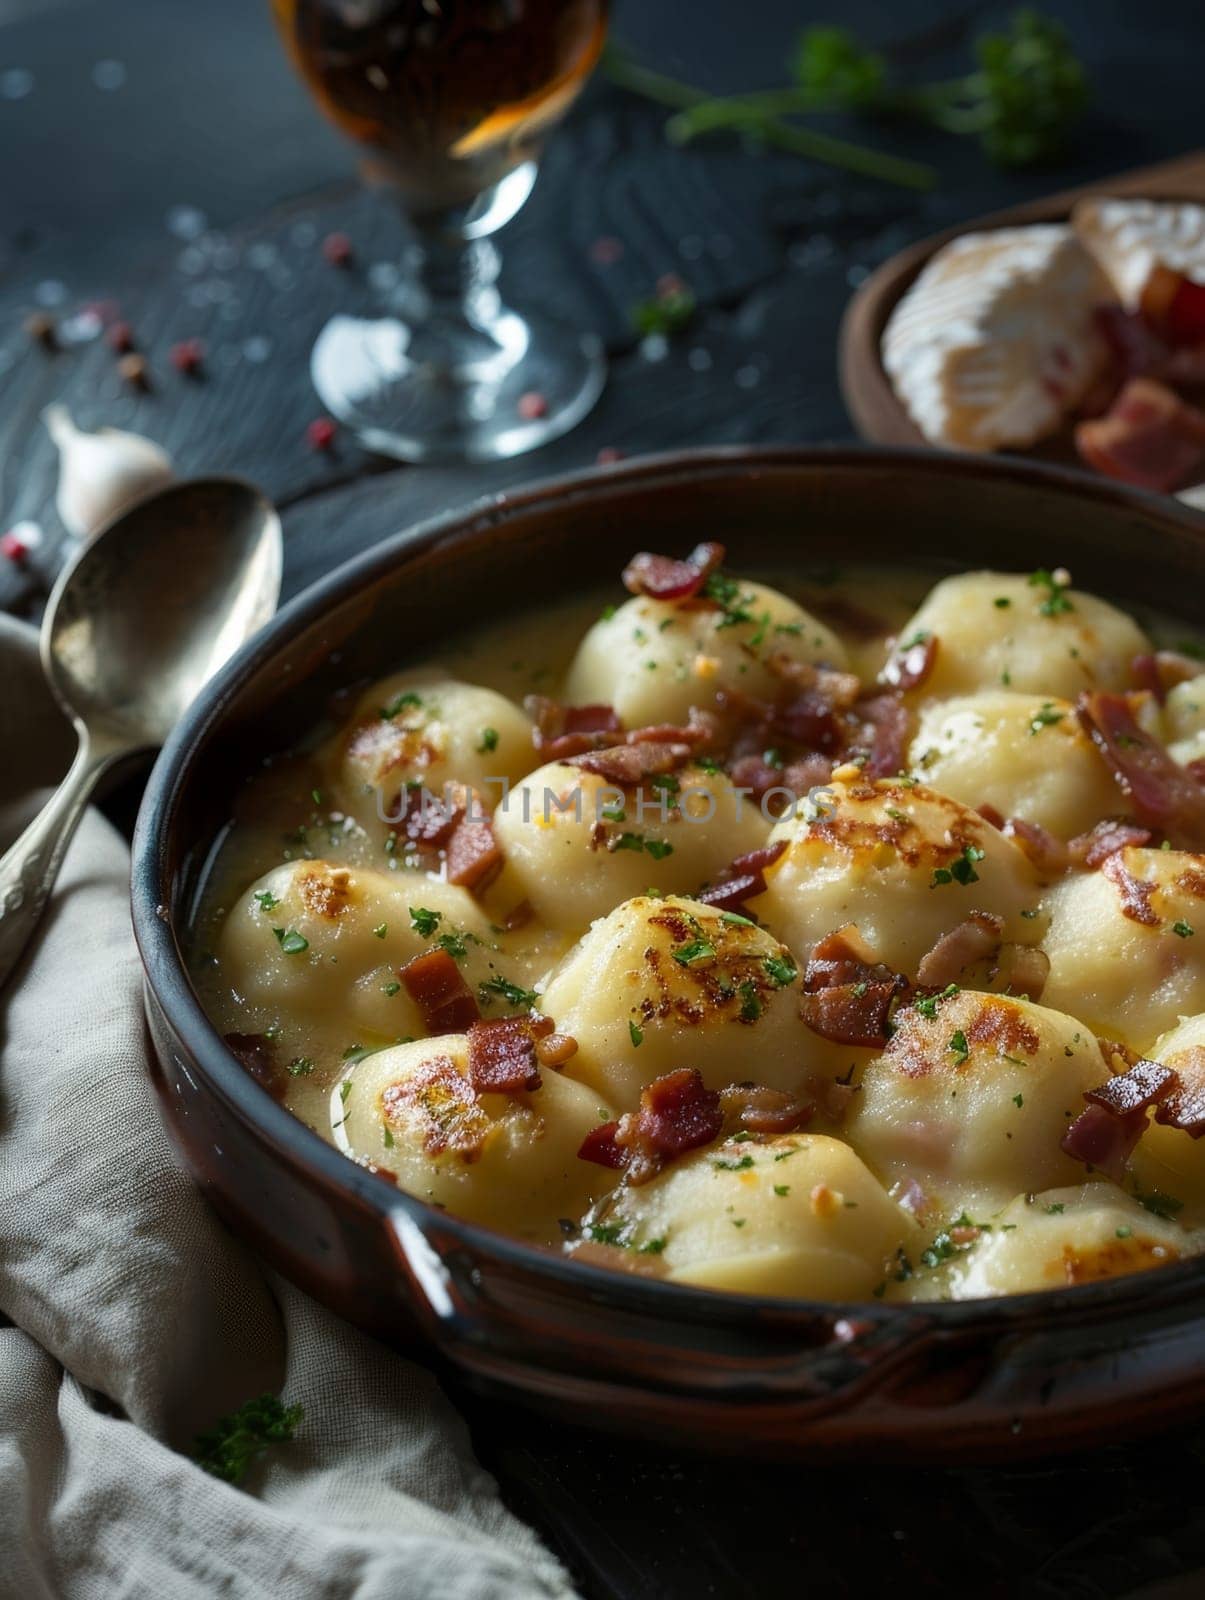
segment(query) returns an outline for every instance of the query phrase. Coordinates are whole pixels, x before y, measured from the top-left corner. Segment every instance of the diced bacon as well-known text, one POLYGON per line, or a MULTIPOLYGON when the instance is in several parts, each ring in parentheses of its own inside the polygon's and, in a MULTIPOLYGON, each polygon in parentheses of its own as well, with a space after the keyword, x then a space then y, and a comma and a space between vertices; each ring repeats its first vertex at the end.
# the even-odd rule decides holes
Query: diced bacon
POLYGON ((689 761, 693 752, 688 744, 648 742, 614 746, 571 757, 569 764, 604 778, 607 782, 622 788, 638 787, 646 778, 673 773, 689 761))
POLYGON ((889 1037, 889 1020, 892 1006, 900 991, 900 985, 894 981, 871 981, 863 979, 856 982, 826 987, 813 993, 803 993, 800 998, 800 1017, 811 1029, 822 1037, 842 1044, 880 1048, 886 1045, 889 1037))
POLYGON ((785 839, 735 858, 717 882, 702 889, 695 898, 717 909, 738 912, 745 901, 766 891, 765 870, 775 862, 787 847, 785 839))
POLYGON ((795 1131, 807 1125, 814 1113, 815 1107, 811 1101, 794 1094, 762 1085, 740 1084, 729 1086, 720 1092, 720 1103, 727 1123, 751 1133, 775 1135, 795 1131))
POLYGON ((1005 817, 997 808, 989 803, 983 803, 976 808, 978 814, 993 827, 1002 831, 1005 826, 1005 817))
POLYGON ((477 892, 484 888, 500 870, 503 863, 503 856, 488 819, 462 815, 447 841, 446 850, 446 876, 449 883, 477 892))
POLYGON ((970 917, 939 938, 932 948, 921 960, 917 969, 917 982, 924 987, 943 988, 957 980, 964 969, 973 963, 993 957, 1000 949, 1004 923, 999 916, 983 912, 973 912, 970 917))
POLYGON ((614 742, 615 735, 622 731, 622 725, 612 706, 601 704, 566 706, 545 696, 528 695, 523 704, 533 723, 532 737, 534 749, 549 761, 559 761, 614 742))
POLYGON ((1180 684, 1191 680, 1202 674, 1203 669, 1201 661, 1179 651, 1167 650, 1156 651, 1155 659, 1157 671, 1165 694, 1180 684))
POLYGON ((700 543, 684 561, 643 551, 635 555, 624 570, 622 580, 629 592, 663 601, 690 598, 698 594, 708 578, 723 562, 726 552, 723 545, 714 542, 700 543))
POLYGON ((1205 1135, 1205 1047, 1195 1046, 1170 1058, 1175 1081, 1155 1111, 1155 1121, 1180 1129, 1195 1139, 1205 1135))
POLYGON ((723 1115, 718 1092, 707 1089, 697 1069, 682 1068, 654 1080, 642 1091, 638 1110, 621 1117, 615 1140, 628 1154, 626 1169, 628 1183, 646 1182, 669 1161, 716 1138, 723 1128, 723 1115))
POLYGON ((870 778, 891 777, 903 771, 908 740, 908 714, 897 693, 885 693, 859 701, 850 714, 860 725, 856 738, 851 741, 851 753, 864 751, 867 756, 862 770, 870 778))
POLYGON ((874 952, 863 938, 855 923, 850 922, 832 931, 815 944, 806 963, 805 981, 807 989, 814 990, 852 982, 874 970, 876 964, 874 952))
POLYGON ((1116 1182, 1122 1181, 1129 1158, 1147 1126, 1147 1111, 1140 1110, 1125 1116, 1119 1116, 1097 1104, 1090 1104, 1067 1129, 1060 1143, 1062 1150, 1069 1156, 1101 1172, 1116 1182))
POLYGON ((580 1159, 615 1170, 622 1169, 627 1159, 627 1152, 615 1141, 619 1126, 619 1121, 611 1121, 592 1128, 586 1135, 577 1152, 580 1159))
POLYGON ((1110 855, 1130 846, 1141 847, 1148 845, 1153 837, 1150 830, 1123 819, 1108 818, 1099 822, 1087 833, 1073 838, 1068 846, 1071 861, 1076 865, 1092 870, 1098 869, 1110 855))
POLYGON ((1084 1093, 1084 1099, 1091 1104, 1101 1106, 1120 1118, 1157 1104, 1167 1097, 1175 1082, 1175 1072, 1157 1062, 1140 1058, 1124 1072, 1114 1075, 1099 1086, 1084 1093))
POLYGON ((902 692, 911 690, 923 684, 930 676, 936 663, 939 649, 939 641, 934 635, 926 635, 898 644, 880 673, 880 681, 887 686, 902 692))
POLYGON ((1161 492, 1171 492, 1191 481, 1205 461, 1205 413, 1191 407, 1166 386, 1148 378, 1130 379, 1105 417, 1080 422, 1075 429, 1076 446, 1084 461, 1105 475, 1141 487, 1161 492))
POLYGON ((1081 693, 1077 706, 1079 719, 1129 800, 1139 822, 1167 837, 1175 847, 1196 851, 1205 850, 1205 785, 1191 768, 1181 768, 1160 743, 1141 729, 1125 696, 1100 691, 1081 693))
POLYGON ((433 949, 416 956, 399 970, 399 978, 420 1011, 427 1034, 431 1036, 465 1032, 481 1017, 476 999, 452 956, 442 949, 433 949))
POLYGON ((536 1042, 530 1020, 522 1016, 476 1021, 468 1028, 468 1074, 474 1090, 480 1093, 498 1093, 511 1094, 538 1089, 541 1081, 536 1054, 536 1042))
POLYGON ((1042 876, 1048 878, 1058 877, 1067 870, 1069 859, 1067 845, 1039 824, 1020 818, 1011 818, 1005 824, 1003 832, 1015 842, 1042 876))
POLYGON ((1026 998, 1036 1003, 1040 1001, 1049 977, 1051 963, 1049 957, 1040 948, 1013 943, 1002 945, 996 968, 991 980, 993 989, 1010 995, 1026 998))

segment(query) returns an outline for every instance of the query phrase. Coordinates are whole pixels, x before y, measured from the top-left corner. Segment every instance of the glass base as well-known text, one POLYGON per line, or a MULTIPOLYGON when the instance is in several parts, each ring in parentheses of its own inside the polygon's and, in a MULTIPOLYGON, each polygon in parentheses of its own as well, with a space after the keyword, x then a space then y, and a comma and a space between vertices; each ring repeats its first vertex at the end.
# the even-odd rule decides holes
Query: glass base
POLYGON ((507 309, 477 325, 458 319, 388 317, 371 320, 336 315, 320 333, 311 357, 311 376, 320 399, 330 414, 354 431, 368 449, 409 462, 474 462, 518 456, 568 431, 591 410, 603 388, 606 366, 601 343, 541 314, 522 315, 507 309))

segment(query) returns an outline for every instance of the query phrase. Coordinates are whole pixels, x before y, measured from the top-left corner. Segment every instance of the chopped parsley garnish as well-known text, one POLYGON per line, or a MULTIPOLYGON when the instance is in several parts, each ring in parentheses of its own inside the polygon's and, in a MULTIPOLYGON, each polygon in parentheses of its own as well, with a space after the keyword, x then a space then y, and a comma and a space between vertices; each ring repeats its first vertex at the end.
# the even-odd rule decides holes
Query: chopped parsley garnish
POLYGON ((720 915, 720 920, 727 923, 734 925, 753 927, 757 925, 750 918, 731 911, 723 911, 720 915))
POLYGON ((720 570, 709 575, 702 593, 722 610, 724 616, 717 625, 719 629, 755 621, 754 617, 745 607, 749 597, 742 597, 739 583, 720 570))
POLYGON ((638 1048, 642 1043, 644 1038, 644 1034, 642 1028, 633 1020, 629 1020, 628 1026, 630 1039, 633 1046, 638 1048))
POLYGON ((1116 1228, 1115 1232, 1118 1239, 1129 1239, 1132 1235, 1132 1229, 1127 1225, 1123 1225, 1116 1228))
POLYGON ((611 1245, 623 1245, 624 1224, 596 1223, 587 1226, 585 1232, 592 1241, 596 1243, 611 1245))
POLYGON ((749 980, 740 984, 737 991, 741 1000, 739 1016, 744 1021, 755 1021, 761 1015, 763 1007, 755 984, 749 980))
POLYGON ((969 1057, 969 1047, 964 1030, 956 1030, 951 1036, 948 1047, 955 1057, 955 1065, 962 1065, 969 1057))
POLYGON ((732 1171, 748 1170, 754 1166, 754 1157, 750 1154, 746 1154, 736 1160, 729 1160, 722 1158, 715 1158, 712 1163, 717 1170, 732 1171))
POLYGON ((784 759, 780 751, 776 748, 768 748, 763 753, 762 759, 767 766, 775 770, 782 770, 784 763, 784 759))
POLYGON ((437 947, 449 955, 453 960, 460 961, 467 957, 467 949, 466 936, 462 933, 451 931, 440 936, 435 942, 437 947))
POLYGON ((668 1240, 664 1237, 655 1237, 640 1244, 636 1253, 640 1254, 659 1255, 665 1250, 668 1240))
POLYGON ((1020 1092, 1013 1096, 1013 1102, 1016 1107, 1022 1108, 1024 1103, 1022 1093, 1020 1092))
POLYGON ((250 1469, 272 1444, 291 1440, 305 1410, 300 1404, 285 1406, 276 1396, 265 1394, 247 1402, 235 1412, 219 1420, 213 1428, 197 1435, 193 1442, 192 1457, 202 1469, 218 1479, 233 1484, 241 1483, 250 1469))
POLYGON ((640 834, 631 832, 624 832, 611 842, 611 848, 617 850, 645 851, 656 860, 661 860, 673 853, 673 845, 667 842, 647 838, 640 834))
POLYGON ((1165 1220, 1171 1220, 1183 1208, 1184 1202, 1173 1196, 1159 1191, 1155 1191, 1145 1194, 1136 1193, 1134 1197, 1148 1212, 1165 1220))
POLYGON ((681 965, 690 966, 700 962, 713 959, 716 955, 715 946, 705 939, 697 938, 680 946, 672 952, 673 959, 681 965))
POLYGON ((479 984, 479 992, 483 1000, 495 995, 505 999, 509 1005, 530 1007, 534 1006, 538 998, 536 992, 522 987, 502 977, 494 977, 479 984))
POLYGON ((1173 925, 1172 931, 1178 936, 1182 938, 1192 937, 1195 931, 1191 925, 1182 920, 1178 920, 1173 925))
POLYGON ((388 1125, 384 1125, 382 1133, 382 1143, 385 1148, 392 1148, 395 1143, 394 1135, 391 1129, 388 1125))
POLYGON ((947 867, 934 868, 930 887, 935 887, 954 882, 966 887, 979 880, 975 867, 975 863, 984 860, 985 851, 976 845, 967 844, 960 855, 947 867))
POLYGON ((400 990, 401 986, 400 982, 392 981, 383 986, 382 991, 386 997, 391 997, 397 994, 400 990))
POLYGON ((601 818, 607 821, 614 822, 623 822, 625 819, 625 811, 622 805, 607 807, 602 808, 600 812, 601 818))
POLYGON ((290 955, 302 953, 309 948, 309 942, 302 934, 295 930, 276 927, 273 931, 283 953, 290 955))
POLYGON ((600 616, 600 620, 605 621, 611 620, 616 614, 618 607, 613 603, 607 603, 602 609, 600 616))
POLYGON ((421 907, 408 907, 413 930, 423 938, 429 938, 434 934, 442 919, 442 913, 420 906, 421 907))
POLYGON ((480 741, 476 748, 478 753, 491 753, 497 749, 499 741, 499 734, 495 728, 486 726, 481 730, 480 741))
POLYGON ((405 691, 400 693, 380 710, 380 716, 386 720, 394 718, 402 711, 408 708, 416 708, 422 705, 421 696, 411 691, 405 691))
POLYGON ((315 1070, 315 1063, 310 1057, 300 1056, 295 1058, 287 1064, 286 1071, 293 1076, 308 1076, 315 1070))
POLYGON ((680 780, 672 774, 654 774, 648 780, 649 786, 660 793, 668 795, 676 795, 680 790, 680 780))
POLYGON ((1056 1215, 1061 1214, 1065 1211, 1065 1203, 1057 1202, 1047 1204, 1044 1208, 1046 1214, 1056 1215))
POLYGON ((927 1019, 932 1020, 936 1018, 939 1002, 960 992, 958 984, 951 983, 941 993, 920 998, 915 1003, 915 1010, 927 1019))
POLYGON ((644 842, 644 849, 653 859, 659 861, 673 853, 673 846, 670 842, 647 838, 644 842))
POLYGON ((778 956, 772 955, 764 958, 763 967, 771 981, 778 987, 785 987, 794 981, 797 975, 797 969, 789 956, 778 956))
POLYGON ((1064 719, 1065 713, 1056 709, 1052 702, 1046 701, 1030 720, 1029 729, 1031 736, 1038 734, 1045 728, 1056 724, 1064 719))
POLYGON ((1010 607, 1012 602, 1010 598, 1005 596, 999 596, 994 601, 995 608, 1004 609, 1010 607))
POLYGON ((255 892, 254 897, 262 911, 269 912, 279 905, 279 899, 269 890, 255 892))
POLYGON ((779 1197, 784 1197, 788 1195, 790 1191, 790 1185, 784 1184, 775 1184, 773 1188, 775 1195, 779 1197))
POLYGON ((382 940, 386 937, 388 930, 387 924, 383 922, 373 927, 372 932, 375 937, 382 940))
POLYGON ((1029 583, 1032 587, 1045 591, 1045 596, 1038 608, 1041 615, 1051 617, 1074 611, 1074 605, 1065 591, 1069 585, 1069 578, 1061 572, 1052 572, 1045 569, 1039 569, 1029 576, 1029 583))

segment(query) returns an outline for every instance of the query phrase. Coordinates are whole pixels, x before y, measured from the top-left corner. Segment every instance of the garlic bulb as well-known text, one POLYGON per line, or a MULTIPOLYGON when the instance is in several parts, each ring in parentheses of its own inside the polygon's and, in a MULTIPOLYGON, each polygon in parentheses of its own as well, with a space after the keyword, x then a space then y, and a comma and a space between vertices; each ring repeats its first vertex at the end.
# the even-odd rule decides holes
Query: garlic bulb
POLYGON ((90 433, 77 428, 65 406, 53 403, 42 412, 43 420, 59 452, 59 479, 56 500, 58 514, 67 532, 78 539, 90 539, 121 510, 142 495, 169 482, 173 474, 171 459, 158 445, 136 434, 106 427, 90 433))

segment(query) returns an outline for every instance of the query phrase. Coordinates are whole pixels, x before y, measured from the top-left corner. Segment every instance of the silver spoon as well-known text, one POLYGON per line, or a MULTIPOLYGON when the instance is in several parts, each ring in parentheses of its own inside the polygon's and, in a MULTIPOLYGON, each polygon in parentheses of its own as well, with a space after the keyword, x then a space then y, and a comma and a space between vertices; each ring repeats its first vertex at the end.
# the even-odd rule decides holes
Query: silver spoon
POLYGON ((41 661, 52 689, 78 731, 79 753, 55 795, 0 861, 0 985, 11 975, 46 905, 67 848, 97 782, 110 767, 132 753, 161 745, 203 684, 276 609, 282 568, 282 528, 272 504, 253 486, 237 479, 216 477, 175 483, 141 500, 109 524, 62 572, 51 594, 41 630, 41 661))

